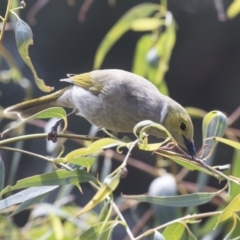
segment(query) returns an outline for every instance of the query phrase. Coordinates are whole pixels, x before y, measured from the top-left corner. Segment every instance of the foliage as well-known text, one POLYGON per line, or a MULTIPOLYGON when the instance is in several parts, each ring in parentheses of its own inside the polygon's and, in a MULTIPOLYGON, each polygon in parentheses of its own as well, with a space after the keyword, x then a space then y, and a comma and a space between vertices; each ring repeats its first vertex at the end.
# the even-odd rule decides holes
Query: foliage
MULTIPOLYGON (((197 159, 193 160, 184 152, 178 153, 172 151, 172 147, 179 149, 177 143, 168 131, 159 124, 148 121, 143 121, 134 127, 135 139, 131 140, 127 138, 119 139, 110 135, 106 138, 87 137, 64 132, 67 125, 66 112, 61 108, 49 108, 22 121, 15 122, 3 132, 20 133, 18 137, 13 137, 0 141, 0 149, 31 155, 48 162, 54 166, 55 170, 48 173, 44 173, 19 180, 14 184, 5 184, 5 166, 0 158, 0 218, 0 229, 6 229, 0 232, 0 239, 74 239, 111 239, 112 233, 116 226, 120 225, 124 227, 130 239, 142 239, 150 235, 157 239, 199 239, 211 233, 214 228, 216 233, 223 232, 228 240, 239 226, 240 179, 239 168, 239 155, 240 143, 236 141, 235 130, 229 126, 235 121, 218 111, 213 111, 207 114, 202 110, 194 108, 187 108, 189 114, 193 117, 203 118, 203 146, 197 159), (114 200, 113 193, 126 173, 126 168, 129 163, 149 174, 154 175, 159 182, 154 188, 161 186, 160 182, 168 175, 171 175, 172 181, 167 182, 175 186, 168 186, 163 189, 155 189, 155 194, 133 195, 122 195, 122 202, 128 204, 128 208, 132 208, 141 201, 151 203, 157 213, 161 206, 167 206, 169 216, 171 220, 165 221, 161 216, 161 212, 157 215, 152 214, 152 218, 159 218, 155 226, 134 235, 125 219, 121 209, 121 203, 117 204, 114 200), (64 119, 65 127, 58 137, 73 140, 82 140, 78 149, 65 154, 63 143, 57 157, 52 157, 40 155, 24 150, 20 147, 7 147, 6 144, 32 139, 46 137, 47 133, 24 135, 24 126, 36 118, 51 118, 60 117, 64 119), (182 180, 189 171, 197 171, 208 175, 199 175, 206 179, 211 177, 224 182, 224 186, 217 189, 211 189, 206 186, 203 192, 196 187, 192 189, 182 180), (218 142, 228 145, 235 149, 235 154, 233 158, 233 169, 230 165, 222 166, 209 166, 206 161, 213 157, 218 142), (153 168, 146 163, 141 163, 137 160, 131 162, 130 155, 134 147, 152 153, 159 159, 164 159, 170 168, 153 168), (77 188, 80 195, 82 191, 81 186, 82 182, 88 182, 96 192, 90 201, 82 209, 75 204, 71 195, 66 193, 71 192, 73 185, 77 188), (113 170, 105 167, 104 177, 93 172, 93 168, 98 156, 103 156, 109 160, 121 160, 120 166, 113 170), (158 128, 166 133, 169 138, 157 143, 149 143, 145 131, 150 127, 158 128), (4 216, 13 216, 31 207, 31 213, 26 226, 22 229, 14 224, 11 219, 4 216), (217 198, 221 200, 216 211, 200 213, 198 206, 207 203, 213 203, 217 198), (57 188, 60 194, 52 205, 40 201, 57 188), (180 173, 173 177, 170 173, 177 165, 183 166, 184 176, 180 173), (202 218, 207 218, 206 222, 201 224, 201 232, 198 228, 202 218), (101 205, 101 211, 97 214, 95 210, 97 205, 101 205), (122 149, 127 149, 127 155, 122 154, 122 149), (230 227, 228 223, 230 219, 233 223, 230 227), (187 210, 183 211, 184 206, 187 210)), ((162 5, 150 3, 139 4, 125 13, 107 34, 98 48, 94 62, 94 68, 99 68, 108 52, 124 33, 130 30, 143 33, 136 45, 135 53, 133 61, 133 72, 148 78, 164 93, 168 93, 164 77, 169 67, 170 58, 176 39, 176 24, 172 15, 167 9, 166 2, 162 0, 162 5)), ((46 86, 43 80, 39 79, 28 54, 28 48, 32 41, 32 33, 30 27, 14 12, 24 7, 23 0, 18 8, 12 9, 13 1, 9 0, 5 17, 0 17, 3 23, 0 38, 0 45, 1 57, 7 62, 9 69, 5 74, 5 80, 13 80, 23 86, 26 92, 26 98, 31 98, 31 87, 28 80, 23 77, 14 60, 7 50, 2 45, 5 24, 11 12, 17 19, 15 30, 16 43, 21 56, 32 72, 37 86, 43 91, 52 91, 51 87, 46 86)), ((228 10, 227 15, 231 18, 236 15, 239 0, 235 0, 228 10)))

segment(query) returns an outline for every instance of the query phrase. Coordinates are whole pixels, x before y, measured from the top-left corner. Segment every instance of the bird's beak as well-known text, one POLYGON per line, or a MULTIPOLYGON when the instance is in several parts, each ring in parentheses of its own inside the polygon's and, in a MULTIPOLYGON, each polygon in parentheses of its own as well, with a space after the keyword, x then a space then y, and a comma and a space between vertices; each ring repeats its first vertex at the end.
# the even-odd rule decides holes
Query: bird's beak
POLYGON ((189 140, 184 136, 183 135, 184 141, 184 145, 185 143, 186 149, 187 149, 189 153, 192 158, 192 159, 196 159, 196 151, 195 147, 194 142, 189 140))

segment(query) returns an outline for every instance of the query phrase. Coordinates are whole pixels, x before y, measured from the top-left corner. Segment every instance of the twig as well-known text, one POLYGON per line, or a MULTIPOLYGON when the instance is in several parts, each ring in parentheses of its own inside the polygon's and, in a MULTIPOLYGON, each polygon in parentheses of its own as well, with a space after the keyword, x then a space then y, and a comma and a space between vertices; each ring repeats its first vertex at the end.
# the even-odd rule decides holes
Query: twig
MULTIPOLYGON (((4 140, 0 141, 0 146, 6 144, 19 141, 28 140, 43 138, 46 138, 48 134, 49 133, 42 133, 40 134, 32 134, 20 136, 4 140)), ((58 132, 57 137, 62 138, 72 138, 84 140, 93 141, 99 140, 101 138, 96 137, 86 136, 74 134, 69 134, 59 133, 58 132)))
POLYGON ((84 22, 86 18, 86 14, 90 8, 93 2, 93 0, 85 0, 80 9, 78 15, 78 19, 80 22, 84 22))
POLYGON ((5 29, 6 23, 7 25, 7 20, 9 16, 10 11, 12 4, 12 0, 8 0, 8 3, 5 15, 4 19, 3 17, 2 19, 3 23, 2 21, 2 26, 0 36, 0 52, 1 54, 1 49, 3 41, 5 29))
POLYGON ((167 227, 168 226, 174 223, 175 223, 192 219, 199 219, 208 217, 210 216, 219 215, 224 211, 214 211, 216 212, 211 212, 199 214, 188 215, 184 217, 176 219, 165 224, 164 224, 152 229, 150 229, 144 233, 139 236, 134 239, 137 240, 138 240, 151 234, 154 233, 154 232, 167 227))
POLYGON ((33 26, 33 24, 34 26, 37 22, 35 18, 38 13, 49 1, 50 0, 37 0, 36 2, 29 11, 26 17, 28 23, 33 26))

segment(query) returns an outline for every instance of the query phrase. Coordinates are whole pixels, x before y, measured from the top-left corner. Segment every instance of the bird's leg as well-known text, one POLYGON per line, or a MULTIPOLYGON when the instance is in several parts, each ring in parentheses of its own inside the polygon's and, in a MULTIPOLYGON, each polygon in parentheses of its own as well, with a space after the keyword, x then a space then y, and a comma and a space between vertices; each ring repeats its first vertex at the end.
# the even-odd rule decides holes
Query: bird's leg
MULTIPOLYGON (((58 127, 62 124, 60 123, 63 123, 63 118, 62 118, 57 121, 56 122, 54 125, 53 127, 52 125, 50 132, 49 132, 47 137, 48 141, 57 142, 57 131, 58 127)), ((74 110, 65 116, 67 117, 67 118, 71 116, 77 112, 74 110)))

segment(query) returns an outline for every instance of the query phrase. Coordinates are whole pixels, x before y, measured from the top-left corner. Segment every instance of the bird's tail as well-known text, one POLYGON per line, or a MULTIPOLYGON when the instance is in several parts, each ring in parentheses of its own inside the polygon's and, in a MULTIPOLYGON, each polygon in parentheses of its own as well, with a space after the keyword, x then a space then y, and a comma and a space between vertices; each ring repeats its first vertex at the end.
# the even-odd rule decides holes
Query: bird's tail
POLYGON ((17 114, 20 118, 26 118, 43 110, 52 107, 59 106, 61 105, 57 103, 57 100, 69 87, 62 89, 51 94, 38 98, 26 101, 9 107, 4 110, 4 113, 7 115, 17 114))

